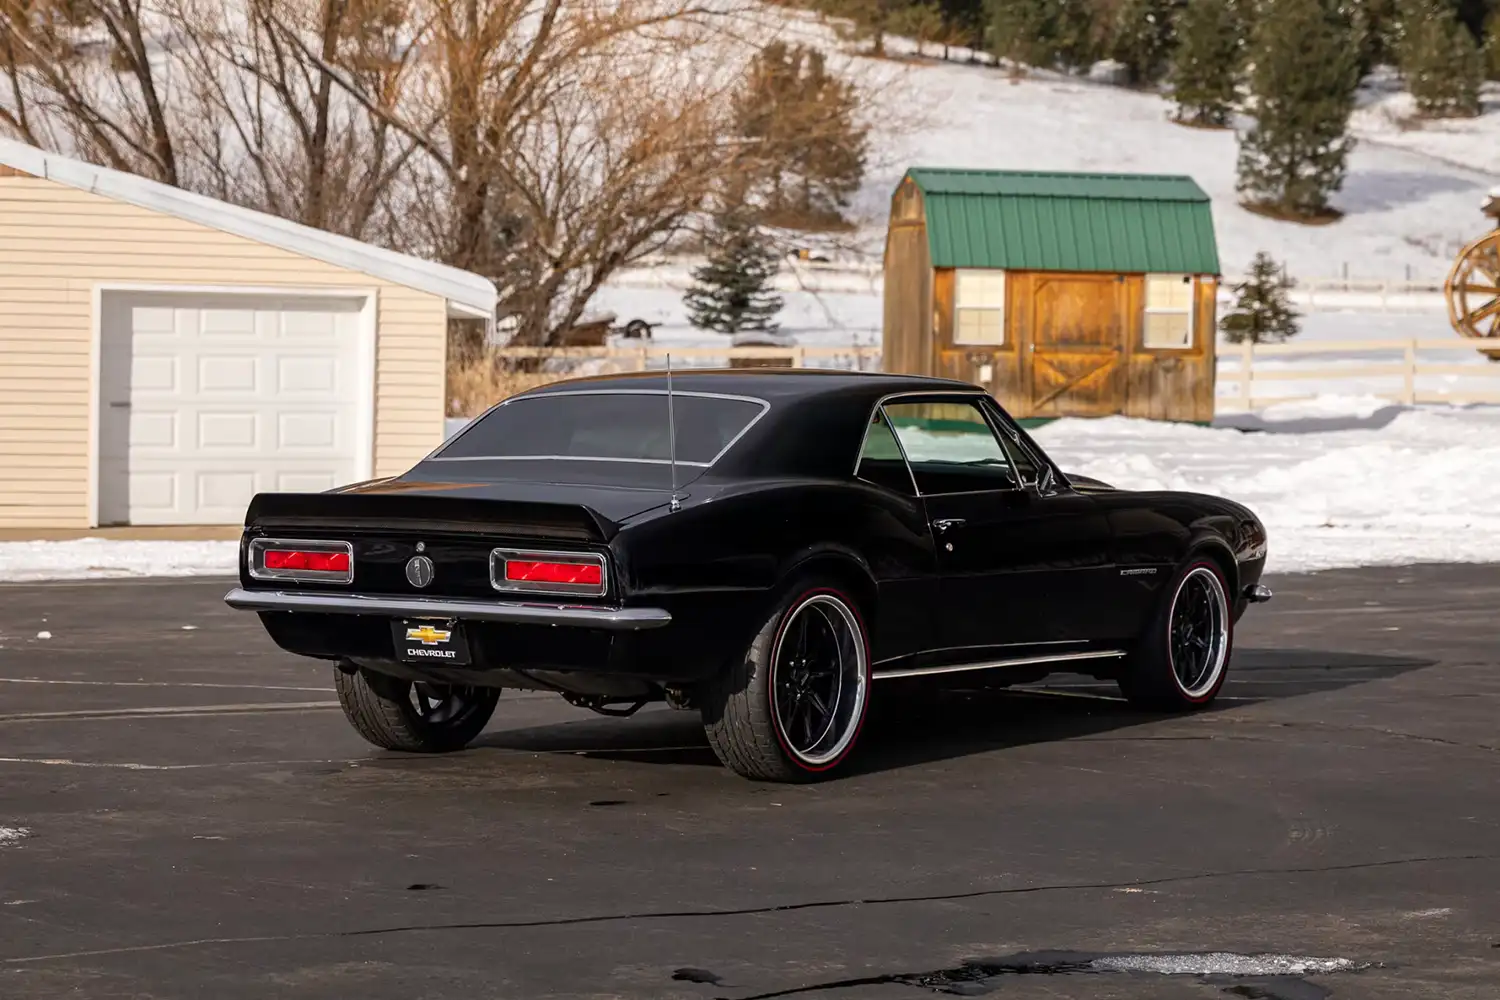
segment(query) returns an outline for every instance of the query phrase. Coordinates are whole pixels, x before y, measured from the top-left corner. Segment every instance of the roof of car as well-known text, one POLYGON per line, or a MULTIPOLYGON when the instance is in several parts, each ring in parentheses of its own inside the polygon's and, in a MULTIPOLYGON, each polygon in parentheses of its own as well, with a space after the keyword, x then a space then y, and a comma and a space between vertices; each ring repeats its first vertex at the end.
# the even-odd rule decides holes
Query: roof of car
MULTIPOLYGON (((952 379, 910 375, 828 369, 755 368, 751 369, 690 369, 672 372, 671 387, 676 392, 706 392, 750 396, 769 400, 812 397, 825 394, 842 396, 865 389, 872 397, 902 392, 945 391, 961 390, 983 391, 979 386, 952 379)), ((666 371, 654 370, 645 372, 602 375, 555 382, 523 393, 528 396, 613 388, 642 391, 658 391, 667 389, 668 381, 666 371)))

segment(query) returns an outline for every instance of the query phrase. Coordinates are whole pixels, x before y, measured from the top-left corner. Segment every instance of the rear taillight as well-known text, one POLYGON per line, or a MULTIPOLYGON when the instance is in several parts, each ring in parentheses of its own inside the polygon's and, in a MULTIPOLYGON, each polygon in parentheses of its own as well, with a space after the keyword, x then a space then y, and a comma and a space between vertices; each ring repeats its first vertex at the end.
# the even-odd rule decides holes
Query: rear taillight
POLYGON ((608 591, 605 558, 599 554, 495 549, 491 555, 491 583, 495 590, 518 592, 581 596, 602 596, 608 591))
POLYGON ((343 541, 288 539, 253 539, 250 544, 247 555, 250 577, 263 580, 349 584, 353 578, 352 544, 343 541))

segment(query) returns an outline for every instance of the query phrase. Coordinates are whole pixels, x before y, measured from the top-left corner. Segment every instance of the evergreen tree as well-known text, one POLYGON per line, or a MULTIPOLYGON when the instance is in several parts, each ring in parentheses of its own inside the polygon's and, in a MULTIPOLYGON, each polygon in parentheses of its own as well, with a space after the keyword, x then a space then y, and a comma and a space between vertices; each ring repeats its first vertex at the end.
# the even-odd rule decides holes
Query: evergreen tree
POLYGON ((1159 81, 1166 67, 1174 41, 1174 0, 1123 0, 1117 9, 1110 49, 1111 57, 1126 67, 1130 83, 1137 85, 1150 84, 1159 81))
POLYGON ((769 289, 780 262, 774 248, 748 219, 743 210, 729 212, 717 220, 714 243, 704 265, 693 271, 693 284, 683 298, 693 327, 732 335, 743 332, 774 333, 779 327, 774 318, 783 306, 783 300, 769 289))
POLYGON ((868 148, 868 130, 854 119, 860 103, 853 85, 836 77, 827 67, 823 52, 811 47, 772 42, 754 57, 746 83, 734 102, 739 133, 759 141, 750 185, 762 196, 767 212, 792 225, 839 225, 844 208, 864 177, 868 148))
POLYGON ((1497 4, 1485 21, 1483 51, 1486 79, 1493 81, 1500 80, 1500 4, 1497 4))
POLYGON ((1399 51, 1401 72, 1420 114, 1429 117, 1470 117, 1478 115, 1480 110, 1479 92, 1485 75, 1485 61, 1468 28, 1459 20, 1453 0, 1403 0, 1401 7, 1401 40, 1399 51))
POLYGON ((1237 344, 1248 341, 1255 344, 1282 342, 1299 333, 1298 315, 1288 302, 1287 287, 1279 267, 1267 252, 1261 251, 1255 257, 1245 281, 1235 286, 1236 301, 1232 310, 1221 319, 1220 327, 1229 342, 1237 344))
POLYGON ((1074 70, 1088 66, 1099 54, 1099 42, 1096 21, 1097 6, 1094 0, 988 0, 991 49, 996 56, 1016 63, 1043 68, 1059 67, 1074 70))
POLYGON ((1031 66, 1048 67, 1056 60, 1056 50, 1053 32, 1052 4, 1047 0, 990 0, 990 33, 992 49, 996 57, 1031 66))
POLYGON ((1353 142, 1346 132, 1358 81, 1358 55, 1352 45, 1349 23, 1325 0, 1261 0, 1252 34, 1250 83, 1257 123, 1241 138, 1238 166, 1238 188, 1249 203, 1304 218, 1326 213, 1330 196, 1341 188, 1353 142))
POLYGON ((1229 122, 1236 102, 1236 90, 1243 64, 1243 29, 1234 0, 1193 0, 1182 11, 1177 27, 1177 46, 1173 54, 1170 77, 1179 121, 1204 126, 1223 126, 1229 122))

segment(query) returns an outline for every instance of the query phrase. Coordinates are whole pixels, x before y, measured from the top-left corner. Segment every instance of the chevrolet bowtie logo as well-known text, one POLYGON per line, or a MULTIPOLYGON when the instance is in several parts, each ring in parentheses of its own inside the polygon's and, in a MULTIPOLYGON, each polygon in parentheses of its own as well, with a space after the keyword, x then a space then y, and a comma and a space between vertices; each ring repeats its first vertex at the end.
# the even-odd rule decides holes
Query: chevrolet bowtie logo
POLYGON ((425 626, 408 628, 406 632, 406 640, 411 641, 418 641, 425 645, 434 645, 448 641, 451 637, 451 631, 425 626))

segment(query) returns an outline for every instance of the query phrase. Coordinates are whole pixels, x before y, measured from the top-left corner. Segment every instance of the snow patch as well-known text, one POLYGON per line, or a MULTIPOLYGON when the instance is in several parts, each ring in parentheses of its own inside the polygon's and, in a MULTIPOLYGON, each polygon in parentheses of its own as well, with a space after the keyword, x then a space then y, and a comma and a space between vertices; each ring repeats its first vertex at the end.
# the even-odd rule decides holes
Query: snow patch
POLYGON ((0 848, 11 847, 30 836, 29 829, 22 827, 14 827, 0 826, 0 848))
POLYGON ((1089 966, 1098 970, 1146 972, 1168 975, 1193 975, 1204 976, 1219 975, 1245 977, 1256 976, 1297 976, 1346 972, 1368 967, 1345 958, 1326 958, 1280 954, 1259 954, 1249 955, 1221 952, 1199 954, 1131 955, 1110 956, 1094 960, 1089 966))
POLYGON ((1200 492, 1229 498, 1248 505, 1265 523, 1269 538, 1268 572, 1303 572, 1360 565, 1397 565, 1418 562, 1500 562, 1500 483, 1483 471, 1500 467, 1500 408, 1415 410, 1400 412, 1385 426, 1323 432, 1247 433, 1229 428, 1171 424, 1121 418, 1059 420, 1036 430, 1033 435, 1066 472, 1089 476, 1125 489, 1200 492))
POLYGON ((238 568, 238 541, 131 541, 84 538, 79 540, 8 542, 0 543, 0 581, 17 582, 48 580, 162 576, 234 575, 238 568))
POLYGON ((44 630, 36 633, 36 638, 44 640, 52 638, 52 632, 44 630))

